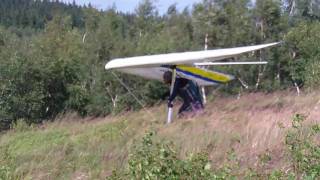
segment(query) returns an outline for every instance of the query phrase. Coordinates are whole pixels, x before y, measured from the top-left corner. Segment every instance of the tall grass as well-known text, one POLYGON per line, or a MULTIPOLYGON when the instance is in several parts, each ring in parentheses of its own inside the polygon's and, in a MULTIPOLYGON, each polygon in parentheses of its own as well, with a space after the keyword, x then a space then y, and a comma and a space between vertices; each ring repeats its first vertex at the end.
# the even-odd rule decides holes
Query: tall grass
POLYGON ((264 95, 260 94, 251 94, 243 96, 240 100, 229 98, 216 98, 215 102, 208 104, 204 114, 193 118, 185 119, 175 119, 174 123, 168 126, 164 124, 166 113, 164 105, 148 109, 152 115, 143 111, 126 113, 116 117, 82 120, 76 117, 70 117, 36 127, 31 127, 19 121, 10 131, 0 135, 0 179, 104 179, 112 174, 113 169, 127 169, 128 165, 129 154, 135 155, 136 151, 134 147, 140 143, 146 132, 154 131, 158 134, 152 138, 157 142, 171 142, 175 150, 176 162, 189 162, 190 155, 206 152, 206 157, 211 163, 211 170, 216 173, 222 172, 227 176, 261 178, 288 178, 292 177, 311 178, 318 178, 319 156, 319 132, 315 133, 319 123, 316 118, 320 115, 318 111, 319 101, 314 94, 293 98, 291 94, 276 93, 264 95), (301 123, 291 116, 297 113, 306 114, 301 123), (292 127, 292 122, 299 123, 299 128, 292 127), (256 104, 252 105, 252 99, 256 100, 256 104), (305 152, 309 152, 305 156, 300 154, 305 152), (303 163, 305 159, 308 163, 303 163))

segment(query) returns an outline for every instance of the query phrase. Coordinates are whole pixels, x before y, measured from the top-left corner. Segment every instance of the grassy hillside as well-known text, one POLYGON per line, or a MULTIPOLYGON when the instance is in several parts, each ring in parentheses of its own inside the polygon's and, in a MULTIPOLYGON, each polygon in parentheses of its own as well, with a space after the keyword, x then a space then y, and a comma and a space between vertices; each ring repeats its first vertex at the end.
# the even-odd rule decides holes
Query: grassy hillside
POLYGON ((288 91, 269 94, 255 93, 243 95, 239 100, 235 97, 217 98, 211 101, 207 106, 204 114, 185 119, 176 119, 172 125, 165 125, 166 113, 166 108, 164 104, 136 112, 130 112, 114 117, 81 119, 71 114, 64 116, 52 123, 47 123, 40 126, 29 127, 20 122, 10 131, 0 135, 0 179, 104 179, 112 174, 112 170, 125 171, 127 166, 128 154, 134 154, 133 146, 139 144, 147 132, 156 132, 155 141, 160 143, 170 141, 180 159, 187 159, 190 154, 206 152, 211 162, 211 169, 222 169, 234 177, 253 177, 253 179, 262 179, 270 177, 302 177, 315 178, 320 176, 320 138, 319 134, 320 110, 320 94, 316 92, 302 95, 299 97, 288 91))

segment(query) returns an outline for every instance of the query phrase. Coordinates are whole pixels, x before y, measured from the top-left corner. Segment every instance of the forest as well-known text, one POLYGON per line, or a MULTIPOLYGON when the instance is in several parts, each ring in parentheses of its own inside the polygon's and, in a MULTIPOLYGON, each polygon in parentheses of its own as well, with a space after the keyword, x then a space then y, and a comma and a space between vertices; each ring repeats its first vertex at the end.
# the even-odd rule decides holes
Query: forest
MULTIPOLYGON (((180 11, 173 3, 164 14, 159 13, 153 0, 142 0, 133 13, 124 13, 117 11, 116 7, 105 10, 98 10, 90 5, 80 6, 75 3, 67 4, 58 1, 40 0, 1 0, 0 6, 0 131, 9 128, 11 123, 22 120, 29 124, 55 119, 57 115, 69 112, 76 112, 83 116, 102 116, 142 108, 131 95, 115 78, 112 74, 104 69, 105 63, 114 58, 163 53, 203 50, 205 37, 208 36, 208 49, 212 49, 243 46, 279 41, 283 42, 281 46, 234 59, 229 59, 225 61, 244 60, 265 60, 270 62, 267 66, 254 66, 220 67, 216 69, 235 75, 249 86, 245 89, 237 79, 219 90, 226 95, 235 94, 241 91, 254 91, 271 92, 286 89, 291 89, 298 92, 302 89, 306 91, 319 89, 320 75, 320 0, 257 0, 253 3, 249 0, 204 0, 180 11)), ((147 107, 159 102, 160 97, 167 88, 160 83, 117 73, 121 79, 147 107)))

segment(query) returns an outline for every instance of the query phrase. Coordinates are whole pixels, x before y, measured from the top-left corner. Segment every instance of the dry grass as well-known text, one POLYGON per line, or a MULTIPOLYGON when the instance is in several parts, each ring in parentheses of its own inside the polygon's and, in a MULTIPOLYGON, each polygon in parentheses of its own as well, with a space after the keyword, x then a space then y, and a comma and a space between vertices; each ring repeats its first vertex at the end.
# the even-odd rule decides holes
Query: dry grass
MULTIPOLYGON (((229 156, 234 155, 242 168, 253 167, 257 169, 266 170, 274 168, 286 168, 286 160, 283 153, 284 145, 284 137, 288 127, 290 127, 293 115, 299 113, 307 116, 307 122, 319 121, 320 113, 320 94, 314 92, 297 97, 293 92, 279 92, 270 94, 256 93, 243 95, 240 99, 232 98, 216 98, 214 102, 208 103, 204 114, 188 119, 176 119, 172 125, 165 125, 166 113, 166 108, 164 104, 136 112, 127 112, 116 117, 94 118, 88 118, 82 119, 73 114, 66 115, 59 118, 53 123, 48 123, 24 132, 18 132, 12 131, 0 136, 0 148, 7 148, 11 157, 15 173, 20 177, 35 179, 55 179, 59 178, 78 179, 98 179, 109 175, 113 169, 123 167, 131 147, 148 131, 153 130, 157 131, 159 138, 170 140, 177 146, 181 156, 183 157, 190 153, 208 151, 213 164, 218 166, 230 160, 229 156), (261 161, 266 154, 272 159, 262 165, 261 161)), ((6 158, 0 157, 0 160, 6 158)))
POLYGON ((205 150, 209 151, 211 158, 215 164, 221 164, 227 160, 228 152, 234 150, 239 161, 245 166, 250 167, 259 166, 260 157, 267 152, 271 154, 271 160, 266 166, 270 168, 276 167, 281 168, 285 167, 285 163, 283 151, 284 147, 284 138, 288 128, 291 124, 293 115, 298 113, 306 115, 307 119, 306 123, 319 121, 320 95, 316 93, 305 94, 299 97, 293 92, 279 92, 270 94, 254 93, 244 95, 241 99, 231 98, 217 98, 214 102, 207 105, 205 114, 201 116, 191 119, 184 119, 178 120, 172 126, 164 128, 160 130, 162 136, 170 139, 176 143, 180 148, 182 155, 189 152, 197 152, 205 150))

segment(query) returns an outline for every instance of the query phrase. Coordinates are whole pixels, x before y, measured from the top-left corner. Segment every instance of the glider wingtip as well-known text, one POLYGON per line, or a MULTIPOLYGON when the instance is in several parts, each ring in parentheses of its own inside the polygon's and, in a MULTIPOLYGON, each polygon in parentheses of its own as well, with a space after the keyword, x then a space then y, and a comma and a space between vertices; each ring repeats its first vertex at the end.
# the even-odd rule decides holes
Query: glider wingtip
POLYGON ((278 41, 276 42, 271 42, 266 44, 262 44, 262 45, 271 46, 275 46, 283 43, 283 41, 278 41))
POLYGON ((284 44, 284 41, 279 41, 272 43, 275 45, 279 45, 284 44))

